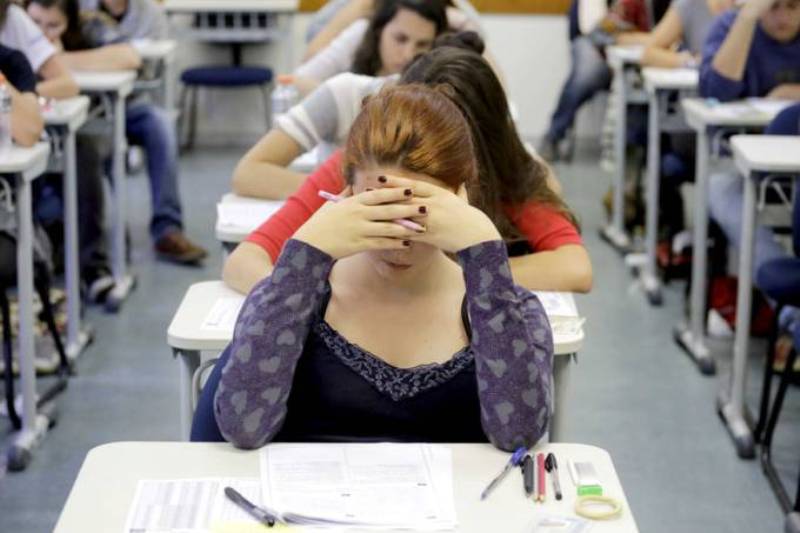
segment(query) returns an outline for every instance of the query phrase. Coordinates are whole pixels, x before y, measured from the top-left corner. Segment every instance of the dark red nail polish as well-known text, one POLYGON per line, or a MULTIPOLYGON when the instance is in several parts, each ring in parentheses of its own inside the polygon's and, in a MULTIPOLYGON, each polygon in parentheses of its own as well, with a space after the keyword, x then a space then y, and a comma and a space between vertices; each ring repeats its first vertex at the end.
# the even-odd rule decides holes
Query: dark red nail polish
POLYGON ((426 206, 420 206, 419 209, 419 213, 423 214, 427 213, 427 209, 426 206))
POLYGON ((403 243, 404 246, 409 247, 411 245, 411 241, 407 240, 404 240, 403 243))
POLYGON ((366 188, 365 191, 369 192, 375 190, 372 188, 366 188))
POLYGON ((382 176, 378 176, 377 180, 381 183, 386 183, 387 181, 387 180, 386 176, 380 175, 382 176))
POLYGON ((411 196, 412 194, 412 190, 410 189, 405 189, 404 194, 407 196, 411 196))

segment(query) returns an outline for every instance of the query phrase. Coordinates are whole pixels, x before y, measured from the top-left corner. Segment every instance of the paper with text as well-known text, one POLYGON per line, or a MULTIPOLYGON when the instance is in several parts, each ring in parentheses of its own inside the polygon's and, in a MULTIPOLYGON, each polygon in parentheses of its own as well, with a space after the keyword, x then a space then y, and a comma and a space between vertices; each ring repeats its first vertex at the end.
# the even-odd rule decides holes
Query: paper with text
POLYGON ((238 202, 237 202, 225 202, 217 204, 217 214, 218 218, 217 223, 219 227, 228 228, 249 232, 256 229, 282 207, 283 201, 238 202))
POLYGON ((233 331, 239 313, 244 302, 244 297, 239 297, 232 296, 228 297, 222 297, 217 300, 207 314, 201 326, 202 330, 227 331, 233 331))

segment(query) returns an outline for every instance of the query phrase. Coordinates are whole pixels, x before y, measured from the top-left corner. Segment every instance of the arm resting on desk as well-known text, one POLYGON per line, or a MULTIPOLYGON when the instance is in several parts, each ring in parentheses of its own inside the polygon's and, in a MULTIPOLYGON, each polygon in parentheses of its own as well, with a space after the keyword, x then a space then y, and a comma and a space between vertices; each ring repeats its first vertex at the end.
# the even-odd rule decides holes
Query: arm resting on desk
POLYGON ((553 343, 551 329, 545 312, 537 297, 527 290, 514 285, 509 267, 505 243, 498 240, 481 243, 458 252, 457 257, 463 269, 466 286, 466 297, 472 332, 470 345, 475 357, 475 364, 481 408, 481 423, 488 438, 497 447, 510 451, 520 446, 530 447, 536 443, 547 430, 550 414, 553 353, 553 343))
POLYGON ((510 263, 513 277, 516 284, 531 290, 558 291, 582 293, 587 293, 591 291, 593 283, 593 272, 590 257, 584 246, 576 244, 568 244, 554 250, 542 251, 510 259, 510 263))
POLYGON ((800 101, 800 83, 784 83, 774 88, 767 96, 769 98, 787 100, 796 100, 800 101))
POLYGON ((78 51, 62 52, 61 57, 69 69, 78 71, 83 70, 98 70, 107 71, 136 70, 140 68, 142 64, 141 55, 130 45, 125 43, 108 45, 97 48, 78 51))
POLYGON ((303 148, 290 136, 281 130, 273 128, 258 143, 245 154, 238 164, 234 172, 232 180, 232 188, 236 194, 267 199, 284 199, 297 190, 303 182, 306 176, 287 168, 292 161, 303 153, 303 148))
POLYGON ((40 95, 48 98, 61 99, 70 98, 79 95, 79 88, 66 66, 63 62, 60 53, 52 56, 44 62, 38 71, 37 74, 41 80, 36 87, 36 92, 40 95))
POLYGON ((250 242, 245 241, 240 243, 228 257, 225 262, 222 275, 223 281, 229 286, 240 293, 248 294, 258 282, 262 280, 272 272, 273 266, 271 257, 263 247, 250 242))
POLYGON ((646 43, 641 62, 643 66, 670 68, 677 68, 685 66, 686 54, 675 51, 675 46, 682 41, 683 33, 683 24, 678 10, 674 7, 670 7, 660 22, 654 29, 646 43))
POLYGON ((322 298, 329 286, 327 280, 334 261, 330 256, 307 244, 296 240, 289 240, 271 276, 258 283, 245 301, 237 321, 231 346, 231 357, 222 371, 222 376, 214 400, 214 412, 222 435, 235 446, 245 448, 256 448, 270 441, 279 431, 287 412, 287 405, 296 366, 322 298))
POLYGON ((11 132, 13 141, 20 146, 27 147, 33 146, 39 140, 44 127, 44 121, 40 111, 38 100, 35 94, 27 92, 21 93, 8 83, 7 86, 11 95, 11 132))
POLYGON ((303 62, 307 61, 330 44, 337 36, 354 22, 360 18, 367 18, 371 17, 374 9, 374 0, 350 0, 347 5, 340 10, 307 45, 306 52, 303 58, 303 62))

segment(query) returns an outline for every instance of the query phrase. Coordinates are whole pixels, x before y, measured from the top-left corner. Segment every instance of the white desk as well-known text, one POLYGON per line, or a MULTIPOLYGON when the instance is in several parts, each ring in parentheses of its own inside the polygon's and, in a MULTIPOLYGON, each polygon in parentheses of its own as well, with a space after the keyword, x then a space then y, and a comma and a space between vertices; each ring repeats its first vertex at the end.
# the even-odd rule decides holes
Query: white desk
MULTIPOLYGON (((240 451, 225 443, 119 442, 96 447, 88 453, 56 525, 54 533, 104 533, 122 531, 139 480, 208 477, 259 477, 259 451, 240 451)), ((560 502, 552 497, 552 486, 548 479, 547 502, 535 505, 530 498, 525 498, 519 469, 514 469, 485 502, 479 500, 479 493, 508 460, 507 454, 486 444, 449 444, 453 460, 453 493, 459 532, 465 533, 495 531, 506 533, 529 533, 536 517, 544 513, 573 517, 576 492, 565 467, 567 460, 591 461, 594 465, 605 494, 622 502, 622 514, 616 519, 592 522, 591 533, 637 533, 638 529, 610 455, 604 450, 593 446, 562 443, 537 447, 534 451, 553 452, 559 461, 559 475, 564 497, 560 502)))
POLYGON ((646 249, 644 254, 631 254, 625 261, 644 265, 638 269, 639 280, 651 305, 660 305, 662 301, 661 281, 657 275, 656 253, 658 230, 660 172, 660 142, 662 132, 681 131, 689 128, 683 122, 679 106, 673 114, 669 109, 670 98, 676 93, 688 96, 695 94, 700 80, 696 69, 678 69, 644 68, 642 72, 645 89, 648 99, 648 134, 646 196, 646 236, 645 241, 646 249))
POLYGON ((215 236, 224 244, 236 244, 242 241, 278 210, 283 205, 284 201, 265 200, 254 198, 239 196, 232 193, 226 193, 219 202, 224 205, 217 208, 217 221, 215 225, 215 236), (240 216, 235 220, 227 220, 220 216, 220 209, 232 209, 241 209, 240 216))
POLYGON ((131 44, 136 49, 146 65, 151 64, 158 75, 155 80, 136 81, 136 89, 143 90, 150 90, 156 88, 160 93, 160 102, 163 108, 169 112, 172 117, 176 114, 175 102, 175 77, 174 66, 177 48, 177 41, 170 39, 159 40, 147 39, 131 40, 131 44))
POLYGON ((694 197, 692 280, 688 323, 679 323, 674 332, 675 340, 697 364, 704 374, 715 374, 715 364, 705 342, 706 295, 707 275, 708 207, 708 182, 712 143, 711 137, 721 131, 736 129, 761 129, 767 126, 777 113, 777 107, 766 111, 743 102, 735 102, 724 104, 698 98, 687 98, 681 102, 687 122, 697 135, 696 152, 695 190, 694 197))
POLYGON ((113 125, 112 184, 112 204, 113 228, 112 251, 112 270, 116 286, 107 295, 106 308, 110 311, 117 311, 135 284, 135 279, 127 270, 125 233, 126 215, 126 171, 125 167, 126 139, 125 100, 133 91, 136 73, 132 71, 118 71, 116 72, 74 72, 73 76, 83 93, 100 96, 109 100, 112 115, 109 119, 113 125))
POLYGON ((37 412, 37 398, 35 368, 33 290, 33 221, 31 183, 46 171, 49 152, 49 144, 40 143, 30 148, 11 147, 9 152, 0 159, 0 174, 10 176, 14 181, 16 189, 16 204, 18 229, 17 252, 17 281, 19 305, 19 331, 18 335, 19 351, 20 382, 23 398, 22 429, 14 434, 7 452, 9 468, 16 470, 24 469, 32 458, 33 449, 44 436, 50 424, 50 420, 47 416, 37 412))
MULTIPOLYGON (((213 311, 217 311, 223 306, 233 307, 236 315, 244 300, 245 296, 233 290, 220 281, 208 281, 194 284, 189 288, 173 317, 167 331, 167 342, 180 363, 180 409, 182 426, 181 435, 189 436, 194 408, 192 400, 192 378, 201 361, 201 351, 220 352, 229 344, 233 336, 233 324, 229 322, 219 326, 205 327, 207 318, 213 311)), ((581 326, 575 331, 563 333, 554 332, 554 351, 559 356, 556 367, 562 379, 557 381, 555 400, 557 405, 567 404, 568 400, 564 394, 567 389, 569 355, 577 353, 582 348, 585 336, 581 326)), ((559 319, 550 318, 555 324, 559 319)))
POLYGON ((71 99, 53 102, 43 113, 48 131, 60 140, 63 151, 64 220, 65 273, 67 306, 67 340, 65 348, 69 359, 75 359, 91 341, 91 331, 81 328, 81 309, 79 253, 80 247, 78 236, 77 167, 75 138, 77 130, 87 121, 90 99, 84 95, 71 99))
POLYGON ((643 51, 643 46, 610 46, 606 48, 607 60, 613 72, 613 83, 617 84, 616 99, 616 116, 614 147, 617 166, 613 181, 614 192, 611 224, 602 228, 600 234, 606 241, 619 251, 627 251, 631 243, 624 226, 624 198, 626 163, 627 125, 627 110, 629 105, 635 103, 644 103, 643 99, 636 94, 633 88, 629 86, 626 77, 628 71, 639 67, 643 51))
POLYGON ((740 250, 739 255, 736 321, 733 364, 729 391, 722 390, 718 399, 718 408, 734 440, 739 455, 743 457, 754 457, 753 433, 745 417, 745 388, 747 376, 747 364, 750 332, 754 233, 756 222, 757 208, 756 204, 758 183, 764 175, 789 175, 800 176, 800 136, 737 135, 731 138, 731 142, 735 163, 744 180, 744 193, 740 250))

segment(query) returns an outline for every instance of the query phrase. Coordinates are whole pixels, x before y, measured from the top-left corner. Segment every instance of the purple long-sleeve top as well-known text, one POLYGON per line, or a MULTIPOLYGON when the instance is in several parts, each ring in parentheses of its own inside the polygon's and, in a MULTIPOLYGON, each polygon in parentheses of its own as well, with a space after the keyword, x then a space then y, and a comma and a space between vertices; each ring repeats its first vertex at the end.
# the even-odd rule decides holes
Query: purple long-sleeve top
POLYGON ((536 295, 513 284, 504 242, 498 240, 481 243, 457 253, 466 284, 465 306, 471 343, 447 362, 406 369, 393 367, 342 338, 324 320, 324 309, 330 295, 329 274, 335 260, 309 244, 293 239, 288 241, 271 275, 256 285, 246 300, 237 321, 229 355, 214 400, 214 412, 222 435, 238 447, 255 448, 274 440, 311 440, 303 428, 311 428, 323 441, 358 432, 359 436, 382 440, 469 440, 479 433, 504 451, 534 444, 546 431, 551 413, 553 341, 548 319, 536 295), (307 420, 319 416, 322 420, 307 420))

